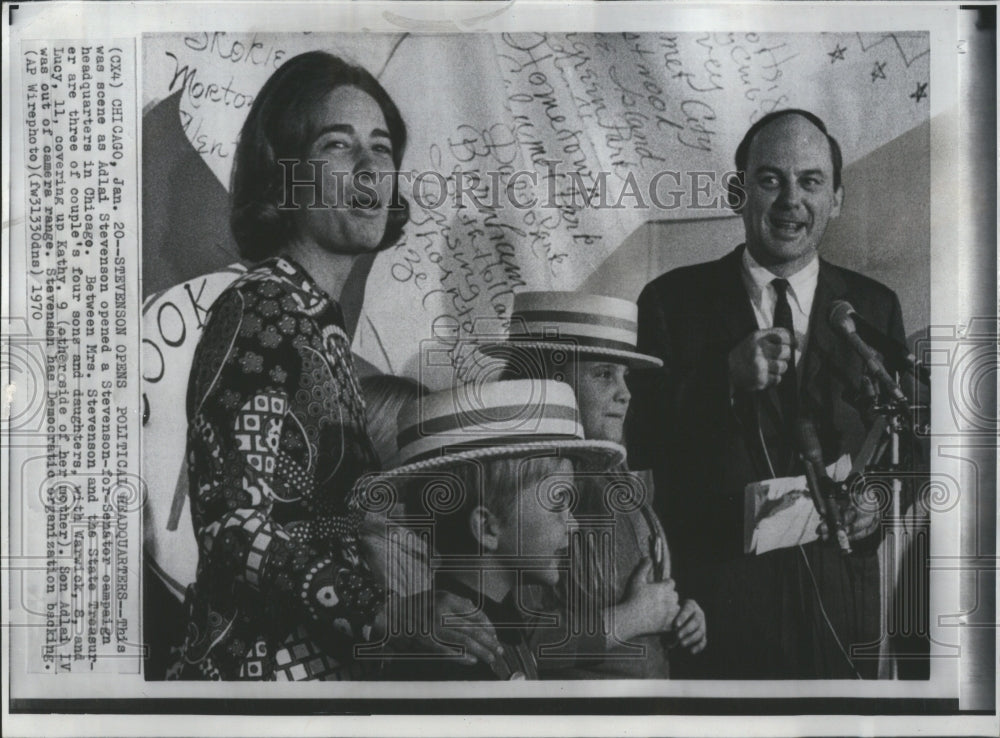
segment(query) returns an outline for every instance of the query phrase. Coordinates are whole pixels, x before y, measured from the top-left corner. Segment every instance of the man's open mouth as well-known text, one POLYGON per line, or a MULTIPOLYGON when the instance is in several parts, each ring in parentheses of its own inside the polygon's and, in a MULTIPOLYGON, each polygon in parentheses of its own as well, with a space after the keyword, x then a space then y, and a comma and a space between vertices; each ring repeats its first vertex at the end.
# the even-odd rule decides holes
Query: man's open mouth
POLYGON ((781 235, 794 236, 799 234, 805 229, 807 224, 801 221, 771 217, 768 220, 771 229, 775 232, 781 235))

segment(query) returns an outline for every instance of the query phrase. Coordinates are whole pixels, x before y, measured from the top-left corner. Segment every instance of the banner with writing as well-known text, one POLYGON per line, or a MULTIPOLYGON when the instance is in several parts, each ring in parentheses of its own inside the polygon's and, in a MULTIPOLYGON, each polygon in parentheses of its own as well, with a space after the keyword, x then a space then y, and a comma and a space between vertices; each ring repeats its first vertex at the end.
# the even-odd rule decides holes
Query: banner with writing
POLYGON ((402 243, 375 260, 354 349, 366 360, 385 371, 412 375, 431 385, 449 381, 452 368, 426 356, 448 355, 448 364, 461 365, 461 338, 500 325, 518 289, 575 289, 641 224, 648 220, 731 217, 724 186, 734 167, 733 154, 746 129, 762 116, 779 108, 801 107, 821 115, 842 144, 847 163, 856 160, 928 119, 929 39, 927 34, 764 34, 760 33, 530 34, 406 36, 388 63, 381 80, 400 106, 411 134, 401 179, 413 214, 402 243), (424 353, 417 342, 429 339, 424 353))
POLYGON ((384 35, 289 33, 228 33, 215 31, 184 34, 152 34, 143 38, 147 73, 144 88, 143 110, 147 111, 154 103, 182 90, 179 108, 182 127, 188 139, 222 184, 228 188, 233 155, 240 130, 257 93, 274 71, 290 58, 307 51, 326 50, 364 67, 378 75, 400 35, 384 35))
POLYGON ((378 76, 403 113, 410 136, 399 189, 410 201, 412 218, 400 243, 377 258, 370 274, 354 349, 379 370, 418 377, 432 385, 451 380, 460 340, 475 331, 500 331, 514 292, 521 289, 577 289, 638 226, 649 220, 686 220, 731 217, 724 184, 734 168, 733 154, 746 129, 767 112, 797 106, 819 114, 842 145, 846 163, 854 162, 929 119, 929 35, 925 33, 699 33, 366 35, 334 34, 229 34, 217 32, 150 36, 143 46, 151 71, 144 89, 146 108, 180 90, 179 113, 185 135, 219 181, 227 187, 235 141, 255 94, 277 67, 297 53, 322 48, 361 64, 378 76), (420 340, 428 338, 433 355, 448 357, 439 372, 421 357, 420 340))

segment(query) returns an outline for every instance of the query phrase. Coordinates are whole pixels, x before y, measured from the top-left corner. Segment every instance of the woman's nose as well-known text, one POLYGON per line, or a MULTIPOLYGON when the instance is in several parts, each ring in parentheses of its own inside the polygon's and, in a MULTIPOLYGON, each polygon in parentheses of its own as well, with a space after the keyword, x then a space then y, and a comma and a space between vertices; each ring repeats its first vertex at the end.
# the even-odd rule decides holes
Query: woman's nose
POLYGON ((354 174, 357 175, 368 174, 375 171, 375 161, 369 153, 368 154, 363 148, 354 159, 354 174))
POLYGON ((355 162, 353 170, 356 175, 361 173, 374 172, 375 168, 375 160, 373 154, 366 147, 358 146, 355 156, 355 162))
POLYGON ((361 193, 365 201, 371 198, 379 199, 379 187, 381 174, 376 170, 373 158, 369 155, 362 155, 357 158, 353 173, 354 186, 355 190, 361 193))

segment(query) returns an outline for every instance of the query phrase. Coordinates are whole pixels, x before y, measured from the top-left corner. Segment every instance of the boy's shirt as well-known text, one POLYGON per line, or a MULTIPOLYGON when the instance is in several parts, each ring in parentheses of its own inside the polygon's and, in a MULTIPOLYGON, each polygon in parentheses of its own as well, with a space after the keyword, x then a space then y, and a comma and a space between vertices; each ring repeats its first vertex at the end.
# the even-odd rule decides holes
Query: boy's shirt
POLYGON ((399 655, 388 662, 380 679, 405 681, 425 680, 432 681, 470 681, 538 679, 537 663, 526 639, 527 628, 524 615, 517 607, 513 592, 509 593, 502 601, 498 602, 446 573, 438 573, 435 577, 435 588, 439 591, 446 591, 465 598, 480 607, 495 629, 496 635, 503 647, 503 653, 492 665, 481 662, 469 665, 452 658, 437 656, 425 656, 418 658, 408 658, 404 655, 399 655))
POLYGON ((560 616, 567 618, 561 629, 538 627, 529 637, 540 655, 540 670, 544 679, 667 679, 670 673, 666 633, 633 637, 628 643, 609 646, 602 634, 612 626, 589 614, 577 616, 575 626, 568 622, 567 604, 591 601, 590 608, 598 611, 623 600, 632 571, 647 557, 653 561, 655 579, 659 581, 670 578, 670 555, 663 529, 651 506, 653 491, 638 475, 624 471, 613 471, 603 475, 581 477, 578 481, 580 496, 575 514, 581 529, 575 532, 579 542, 573 549, 572 576, 562 578, 551 602, 541 586, 522 587, 523 596, 530 607, 545 610, 558 606, 560 616))

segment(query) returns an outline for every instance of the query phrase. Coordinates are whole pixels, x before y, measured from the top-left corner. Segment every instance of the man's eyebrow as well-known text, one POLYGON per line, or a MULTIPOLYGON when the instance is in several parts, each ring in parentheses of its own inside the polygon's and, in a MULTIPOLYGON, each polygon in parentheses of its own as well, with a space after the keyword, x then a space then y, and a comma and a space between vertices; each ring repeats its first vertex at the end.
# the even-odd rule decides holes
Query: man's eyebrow
MULTIPOLYGON (((773 173, 782 175, 785 173, 779 168, 768 165, 761 165, 756 168, 755 173, 773 173)), ((826 176, 822 168, 812 168, 795 172, 797 176, 812 175, 826 176)))

